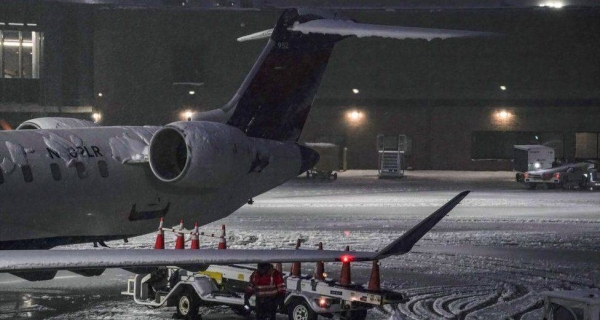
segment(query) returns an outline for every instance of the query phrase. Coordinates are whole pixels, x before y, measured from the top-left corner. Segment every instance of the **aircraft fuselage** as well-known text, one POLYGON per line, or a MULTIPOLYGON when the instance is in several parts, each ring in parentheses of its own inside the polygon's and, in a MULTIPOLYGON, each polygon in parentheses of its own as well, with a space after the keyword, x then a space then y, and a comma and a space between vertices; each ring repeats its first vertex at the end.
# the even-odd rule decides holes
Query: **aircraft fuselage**
POLYGON ((181 218, 190 223, 197 221, 201 226, 227 216, 242 206, 251 198, 275 187, 299 174, 302 163, 301 147, 294 143, 251 138, 247 138, 248 153, 242 162, 244 174, 225 184, 216 186, 181 186, 159 180, 144 160, 150 140, 159 127, 97 127, 89 128, 0 132, 0 215, 0 249, 35 248, 49 248, 56 245, 123 238, 149 233, 156 229, 159 217, 164 217, 166 226, 176 225, 181 218), (266 161, 255 160, 257 149, 267 153, 266 161))

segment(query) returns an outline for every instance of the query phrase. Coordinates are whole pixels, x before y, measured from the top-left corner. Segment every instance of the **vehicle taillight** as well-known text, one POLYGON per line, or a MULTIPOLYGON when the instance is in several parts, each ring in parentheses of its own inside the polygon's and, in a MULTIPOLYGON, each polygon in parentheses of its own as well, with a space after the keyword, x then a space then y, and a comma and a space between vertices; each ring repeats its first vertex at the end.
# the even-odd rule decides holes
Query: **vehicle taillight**
POLYGON ((560 179, 560 173, 555 173, 554 175, 555 179, 560 179))
POLYGON ((528 179, 529 177, 529 173, 525 173, 524 176, 525 179, 528 179))

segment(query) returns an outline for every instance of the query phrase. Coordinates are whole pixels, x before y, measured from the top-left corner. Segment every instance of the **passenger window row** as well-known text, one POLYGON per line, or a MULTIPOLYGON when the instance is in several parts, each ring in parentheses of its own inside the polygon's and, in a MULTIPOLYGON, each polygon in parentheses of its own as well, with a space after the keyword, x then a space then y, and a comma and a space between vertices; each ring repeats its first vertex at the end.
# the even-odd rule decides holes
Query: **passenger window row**
MULTIPOLYGON (((62 174, 59 165, 55 163, 51 163, 50 166, 51 175, 55 181, 60 181, 62 178, 62 174)), ((33 174, 30 165, 21 166, 21 170, 23 175, 24 181, 28 183, 33 181, 33 174)), ((109 176, 108 165, 103 159, 97 162, 99 173, 102 178, 106 178, 109 176)), ((87 174, 85 170, 85 165, 81 162, 76 162, 75 166, 78 178, 83 179, 87 177, 87 174)), ((0 184, 3 184, 5 179, 2 170, 0 170, 0 184)))

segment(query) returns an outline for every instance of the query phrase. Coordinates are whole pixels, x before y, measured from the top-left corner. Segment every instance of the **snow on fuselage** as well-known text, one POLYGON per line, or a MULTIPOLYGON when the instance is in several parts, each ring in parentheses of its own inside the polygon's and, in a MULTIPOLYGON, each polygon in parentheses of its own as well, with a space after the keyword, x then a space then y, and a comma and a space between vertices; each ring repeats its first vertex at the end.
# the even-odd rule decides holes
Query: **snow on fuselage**
POLYGON ((159 217, 164 216, 166 226, 176 225, 181 218, 190 224, 196 221, 202 225, 225 217, 244 205, 249 199, 275 187, 299 174, 302 162, 300 149, 296 144, 252 138, 246 138, 253 152, 268 150, 268 162, 263 161, 258 164, 248 162, 248 170, 232 181, 220 186, 181 186, 159 180, 153 173, 146 160, 150 140, 159 127, 98 127, 88 128, 0 132, 0 248, 46 248, 63 244, 123 238, 151 232, 157 228, 159 217))

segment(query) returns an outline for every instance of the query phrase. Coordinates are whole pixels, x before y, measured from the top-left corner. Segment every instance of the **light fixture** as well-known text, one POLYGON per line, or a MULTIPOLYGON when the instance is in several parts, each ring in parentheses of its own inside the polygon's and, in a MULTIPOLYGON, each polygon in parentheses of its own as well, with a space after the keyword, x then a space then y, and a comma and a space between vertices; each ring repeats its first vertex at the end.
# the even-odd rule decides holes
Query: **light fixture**
POLYGON ((500 85, 500 89, 503 91, 506 91, 507 89, 507 87, 503 85, 501 87, 500 85))
POLYGON ((564 2, 560 1, 549 1, 538 4, 540 7, 544 7, 558 9, 562 8, 565 6, 564 2))
POLYGON ((195 91, 191 90, 190 92, 189 90, 189 95, 194 95, 195 93, 195 91))
MULTIPOLYGON (((20 42, 17 40, 7 40, 5 39, 2 43, 4 46, 9 47, 18 47, 20 46, 20 42)), ((22 44, 23 47, 33 47, 33 46, 32 42, 29 42, 23 41, 22 44)))
POLYGON ((98 93, 98 97, 103 97, 103 95, 100 91, 100 93, 98 93))
POLYGON ((352 91, 354 94, 359 94, 360 92, 360 90, 356 88, 353 88, 352 91))
POLYGON ((189 121, 191 121, 191 119, 194 114, 194 112, 190 110, 187 110, 183 112, 181 116, 186 120, 189 121))
POLYGON ((496 115, 498 118, 503 119, 507 119, 511 117, 512 115, 511 113, 505 110, 502 110, 498 112, 497 111, 496 115))
POLYGON ((93 121, 96 123, 100 122, 102 118, 102 115, 98 112, 94 113, 93 112, 92 117, 93 121))

